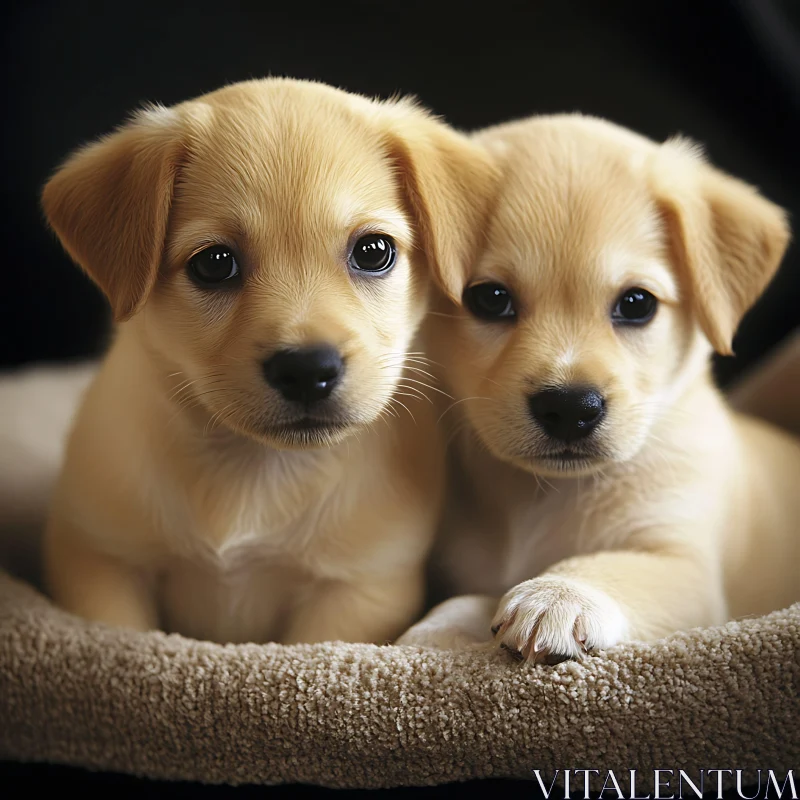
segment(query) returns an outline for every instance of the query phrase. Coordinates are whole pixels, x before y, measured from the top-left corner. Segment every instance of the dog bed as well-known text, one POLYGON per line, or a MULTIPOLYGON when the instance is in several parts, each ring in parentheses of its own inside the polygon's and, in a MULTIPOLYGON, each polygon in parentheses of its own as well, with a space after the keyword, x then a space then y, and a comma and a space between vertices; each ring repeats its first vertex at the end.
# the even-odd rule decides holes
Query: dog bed
MULTIPOLYGON (((800 761, 800 604, 764 617, 676 635, 655 644, 621 646, 576 663, 548 667, 519 665, 504 654, 332 643, 288 647, 274 644, 222 646, 155 632, 140 634, 86 622, 59 610, 29 583, 0 572, 0 757, 19 761, 44 761, 159 778, 236 784, 302 782, 332 787, 366 788, 432 784, 483 777, 533 777, 536 769, 548 787, 555 770, 591 769, 593 790, 599 790, 612 770, 627 797, 630 770, 635 770, 638 796, 652 791, 659 770, 682 770, 696 782, 703 770, 745 770, 744 786, 754 783, 757 769, 772 769, 780 782, 800 761)), ((75 369, 36 369, 0 381, 0 529, 6 554, 23 572, 35 562, 28 550, 34 547, 69 417, 91 374, 92 366, 75 369)), ((583 775, 572 776, 573 793, 583 797, 583 775)), ((706 789, 716 789, 716 777, 706 776, 706 789)))

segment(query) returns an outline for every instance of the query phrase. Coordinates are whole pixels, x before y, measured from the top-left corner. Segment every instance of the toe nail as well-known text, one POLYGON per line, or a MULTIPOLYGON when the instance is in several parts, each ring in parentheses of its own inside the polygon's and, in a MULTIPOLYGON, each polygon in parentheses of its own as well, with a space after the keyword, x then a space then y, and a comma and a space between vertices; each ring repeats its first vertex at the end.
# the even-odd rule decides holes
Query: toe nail
POLYGON ((519 661, 523 659, 522 654, 517 650, 508 646, 505 644, 501 644, 501 648, 508 652, 510 656, 519 661))

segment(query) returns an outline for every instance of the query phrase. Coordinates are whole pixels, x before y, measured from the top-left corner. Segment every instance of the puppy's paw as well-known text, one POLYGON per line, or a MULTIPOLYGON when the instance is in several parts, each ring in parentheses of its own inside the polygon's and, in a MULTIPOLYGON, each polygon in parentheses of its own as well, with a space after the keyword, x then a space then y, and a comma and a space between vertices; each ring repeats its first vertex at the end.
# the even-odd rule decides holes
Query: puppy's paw
POLYGON ((454 650, 472 648, 478 645, 491 645, 489 634, 489 623, 496 608, 496 600, 490 597, 478 596, 458 596, 448 600, 433 609, 427 616, 417 623, 396 640, 395 644, 454 650))
POLYGON ((518 584, 502 598, 492 624, 496 642, 518 659, 538 663, 555 664, 568 659, 580 659, 589 651, 610 647, 624 640, 628 628, 627 620, 618 603, 604 592, 578 580, 555 576, 544 576, 518 584))
POLYGON ((470 632, 454 626, 438 625, 421 622, 411 628, 395 641, 395 645, 405 645, 430 648, 442 650, 456 650, 468 648, 480 643, 479 639, 470 632))

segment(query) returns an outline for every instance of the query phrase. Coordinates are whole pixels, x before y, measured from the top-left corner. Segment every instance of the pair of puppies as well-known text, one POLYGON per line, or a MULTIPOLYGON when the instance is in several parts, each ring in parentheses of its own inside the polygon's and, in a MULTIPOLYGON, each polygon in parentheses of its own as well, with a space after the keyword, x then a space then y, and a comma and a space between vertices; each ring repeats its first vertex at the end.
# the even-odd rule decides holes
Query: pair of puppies
POLYGON ((319 85, 272 80, 233 86, 176 108, 149 110, 119 133, 73 157, 45 188, 44 210, 70 253, 105 290, 121 323, 114 345, 77 419, 46 537, 47 570, 56 600, 87 617, 142 628, 161 627, 219 641, 382 641, 396 636, 421 608, 423 567, 442 505, 442 465, 435 410, 416 402, 413 423, 402 407, 430 380, 415 334, 425 314, 429 274, 442 289, 424 339, 457 403, 449 489, 435 555, 450 593, 484 592, 446 602, 399 640, 441 646, 482 639, 492 623, 500 643, 532 660, 557 660, 600 647, 764 609, 793 600, 790 559, 798 555, 791 505, 800 447, 770 431, 730 416, 707 378, 708 342, 726 352, 736 325, 777 267, 788 237, 782 213, 745 186, 714 171, 681 144, 657 145, 604 123, 572 116, 515 123, 465 139, 406 103, 372 103, 319 85))

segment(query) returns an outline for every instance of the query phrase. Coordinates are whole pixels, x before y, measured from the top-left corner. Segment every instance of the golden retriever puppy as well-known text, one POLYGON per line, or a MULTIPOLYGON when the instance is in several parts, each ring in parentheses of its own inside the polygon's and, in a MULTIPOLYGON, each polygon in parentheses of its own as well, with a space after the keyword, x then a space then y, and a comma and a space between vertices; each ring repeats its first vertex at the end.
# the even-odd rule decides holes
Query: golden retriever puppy
POLYGON ((446 646, 489 638, 490 624, 497 643, 528 660, 552 663, 632 639, 651 640, 675 631, 786 606, 800 597, 800 444, 787 434, 730 411, 711 381, 709 358, 712 349, 728 354, 738 323, 775 273, 790 238, 784 213, 750 187, 711 167, 693 145, 676 139, 660 145, 608 123, 574 114, 515 122, 483 131, 476 137, 495 157, 503 173, 482 252, 464 271, 446 276, 450 303, 443 306, 432 341, 432 357, 441 362, 460 417, 454 433, 453 471, 446 523, 433 561, 446 579, 446 594, 481 593, 448 601, 400 639, 402 643, 446 646))
POLYGON ((479 226, 476 214, 493 166, 482 150, 407 101, 376 102, 315 83, 269 79, 236 84, 172 108, 152 107, 139 113, 116 133, 74 154, 45 186, 42 206, 65 248, 107 295, 119 324, 113 345, 76 418, 45 536, 45 569, 53 597, 66 608, 88 618, 141 630, 159 628, 220 642, 349 640, 382 642, 401 632, 419 610, 423 588, 422 570, 440 508, 441 464, 434 415, 412 396, 424 394, 427 377, 413 341, 426 309, 431 262, 446 272, 461 260, 479 226))

